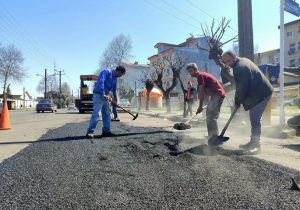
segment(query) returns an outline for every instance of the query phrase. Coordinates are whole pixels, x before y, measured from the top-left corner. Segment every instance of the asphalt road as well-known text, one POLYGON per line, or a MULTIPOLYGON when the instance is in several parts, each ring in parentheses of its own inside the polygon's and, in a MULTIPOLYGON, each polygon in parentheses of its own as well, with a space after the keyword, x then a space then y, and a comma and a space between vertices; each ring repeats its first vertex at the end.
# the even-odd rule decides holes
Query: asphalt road
POLYGON ((236 153, 207 153, 203 150, 195 150, 197 155, 185 152, 176 156, 169 154, 177 149, 176 144, 184 138, 180 133, 152 127, 147 128, 130 126, 120 123, 114 124, 114 131, 120 135, 114 138, 99 138, 100 132, 96 133, 97 138, 92 141, 84 138, 87 123, 73 123, 49 131, 41 137, 39 142, 32 144, 11 158, 4 160, 0 165, 0 209, 215 209, 219 208, 232 209, 300 209, 300 191, 291 190, 290 176, 300 172, 252 157, 233 155, 236 153))

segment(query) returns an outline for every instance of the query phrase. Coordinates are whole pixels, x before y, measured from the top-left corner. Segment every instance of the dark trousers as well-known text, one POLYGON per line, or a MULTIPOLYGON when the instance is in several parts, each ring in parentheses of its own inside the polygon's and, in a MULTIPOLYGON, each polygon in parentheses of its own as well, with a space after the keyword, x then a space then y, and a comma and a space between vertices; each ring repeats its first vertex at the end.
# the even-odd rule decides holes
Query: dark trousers
POLYGON ((251 125, 251 142, 258 143, 259 143, 260 139, 261 131, 261 121, 262 115, 268 103, 271 98, 271 96, 269 96, 258 104, 252 108, 251 108, 249 113, 250 117, 251 125))
POLYGON ((221 106, 223 102, 224 99, 225 98, 218 95, 212 95, 210 98, 207 108, 206 113, 206 119, 208 134, 209 137, 213 135, 218 135, 219 133, 218 127, 217 120, 219 116, 221 106))
POLYGON ((187 116, 190 112, 190 116, 192 116, 192 111, 193 101, 187 101, 187 107, 186 114, 187 116))

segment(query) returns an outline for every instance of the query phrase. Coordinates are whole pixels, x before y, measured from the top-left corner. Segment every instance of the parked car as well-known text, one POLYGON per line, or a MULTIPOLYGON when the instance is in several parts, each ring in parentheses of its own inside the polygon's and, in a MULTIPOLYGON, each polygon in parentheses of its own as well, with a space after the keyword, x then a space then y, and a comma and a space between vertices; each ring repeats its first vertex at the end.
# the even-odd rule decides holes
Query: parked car
POLYGON ((37 113, 46 111, 57 112, 57 105, 55 104, 54 103, 52 99, 43 99, 41 100, 40 100, 36 106, 36 109, 37 113))
POLYGON ((68 110, 77 110, 77 109, 74 103, 69 103, 68 108, 68 110))
MULTIPOLYGON (((120 99, 119 101, 119 105, 123 107, 125 109, 129 111, 131 110, 131 104, 128 99, 120 99)), ((122 112, 123 110, 121 108, 117 108, 117 110, 122 112)))

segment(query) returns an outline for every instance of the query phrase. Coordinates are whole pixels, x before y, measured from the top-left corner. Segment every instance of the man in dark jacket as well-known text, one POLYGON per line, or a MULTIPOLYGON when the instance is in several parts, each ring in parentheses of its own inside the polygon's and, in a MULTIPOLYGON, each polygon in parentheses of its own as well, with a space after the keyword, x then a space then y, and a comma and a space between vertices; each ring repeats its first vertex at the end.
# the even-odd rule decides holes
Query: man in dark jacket
POLYGON ((237 57, 235 53, 231 51, 226 51, 222 57, 224 62, 233 69, 233 74, 235 82, 236 87, 235 100, 235 104, 238 108, 242 104, 245 110, 250 110, 251 132, 251 137, 250 142, 244 145, 240 145, 240 148, 244 149, 250 154, 256 154, 260 153, 260 146, 261 124, 261 118, 266 106, 271 98, 273 90, 272 86, 268 80, 255 64, 250 60, 246 58, 237 57))

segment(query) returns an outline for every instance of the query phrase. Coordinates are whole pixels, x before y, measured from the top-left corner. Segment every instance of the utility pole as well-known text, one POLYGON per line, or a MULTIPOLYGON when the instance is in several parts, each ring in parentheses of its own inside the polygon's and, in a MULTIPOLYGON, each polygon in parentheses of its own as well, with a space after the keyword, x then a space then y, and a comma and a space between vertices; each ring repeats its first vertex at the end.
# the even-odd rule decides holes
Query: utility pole
POLYGON ((45 77, 44 75, 45 82, 45 86, 44 95, 44 99, 48 98, 47 97, 47 69, 45 69, 45 77))
POLYGON ((238 6, 238 29, 239 49, 239 56, 244 57, 246 57, 253 61, 254 61, 254 53, 253 38, 253 34, 252 13, 252 0, 237 0, 238 6))
POLYGON ((65 74, 63 70, 56 71, 56 69, 54 69, 56 74, 56 72, 57 72, 59 76, 59 91, 60 95, 59 93, 60 103, 60 108, 62 108, 62 101, 61 96, 62 96, 61 81, 61 76, 64 75, 65 75, 65 74))
POLYGON ((23 87, 23 107, 25 110, 25 95, 26 97, 25 92, 25 87, 23 87))

